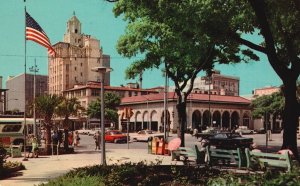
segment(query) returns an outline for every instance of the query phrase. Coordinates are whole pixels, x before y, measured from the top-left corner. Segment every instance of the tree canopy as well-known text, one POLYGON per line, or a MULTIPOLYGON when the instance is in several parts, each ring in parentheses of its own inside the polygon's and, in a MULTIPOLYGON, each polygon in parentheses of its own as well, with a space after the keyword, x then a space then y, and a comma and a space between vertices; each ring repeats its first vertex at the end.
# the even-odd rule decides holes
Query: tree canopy
MULTIPOLYGON (((121 102, 120 96, 117 95, 117 94, 110 92, 105 92, 104 95, 104 106, 105 104, 104 111, 104 115, 105 119, 112 121, 115 123, 119 122, 118 121, 118 117, 117 108, 120 104, 121 102)), ((101 118, 101 101, 102 100, 98 99, 95 101, 91 102, 88 106, 87 111, 87 115, 92 118, 101 118)))
MULTIPOLYGON (((129 66, 126 72, 128 78, 134 78, 142 71, 154 68, 159 68, 163 65, 168 75, 175 84, 175 91, 178 97, 177 106, 180 128, 182 137, 186 126, 186 100, 193 88, 193 84, 198 73, 202 70, 212 69, 215 63, 237 63, 243 61, 258 60, 258 58, 254 53, 247 49, 242 49, 238 43, 222 38, 212 37, 208 35, 207 26, 203 24, 203 18, 201 18, 199 12, 202 8, 200 3, 187 0, 180 1, 162 0, 147 1, 147 0, 136 1, 132 0, 120 0, 115 4, 114 11, 116 16, 123 15, 128 24, 124 34, 119 39, 117 46, 118 52, 124 56, 130 58, 143 53, 144 58, 136 60, 129 66), (185 92, 187 86, 187 91, 185 92)), ((181 137, 183 146, 185 140, 181 137)))
POLYGON ((270 95, 265 95, 258 97, 254 100, 252 101, 251 105, 253 109, 252 114, 253 118, 261 118, 266 113, 274 114, 278 115, 278 114, 282 115, 284 108, 284 98, 281 92, 277 92, 270 95))

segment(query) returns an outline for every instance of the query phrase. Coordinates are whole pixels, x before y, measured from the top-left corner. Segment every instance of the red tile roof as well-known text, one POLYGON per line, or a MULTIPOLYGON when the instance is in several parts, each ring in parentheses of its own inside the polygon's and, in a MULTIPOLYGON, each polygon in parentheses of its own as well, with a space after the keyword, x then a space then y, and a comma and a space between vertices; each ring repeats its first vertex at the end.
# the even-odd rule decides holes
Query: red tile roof
MULTIPOLYGON (((152 94, 139 96, 125 97, 121 99, 122 104, 135 103, 139 102, 154 101, 163 101, 164 97, 164 93, 160 93, 156 94, 152 94)), ((238 96, 230 96, 214 95, 210 95, 210 101, 213 102, 221 102, 246 104, 250 104, 252 102, 251 101, 245 98, 238 96)), ((192 100, 196 101, 200 101, 207 102, 209 99, 209 95, 207 94, 190 94, 188 97, 188 101, 192 100)), ((168 100, 176 100, 177 98, 177 96, 175 92, 169 92, 168 95, 168 100)))

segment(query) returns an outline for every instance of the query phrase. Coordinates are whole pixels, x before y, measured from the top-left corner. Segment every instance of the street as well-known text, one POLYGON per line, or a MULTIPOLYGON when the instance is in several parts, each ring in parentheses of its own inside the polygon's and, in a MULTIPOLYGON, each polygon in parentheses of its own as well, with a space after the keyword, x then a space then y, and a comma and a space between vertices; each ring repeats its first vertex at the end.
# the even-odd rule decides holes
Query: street
MULTIPOLYGON (((93 136, 84 135, 80 135, 81 138, 79 146, 75 148, 75 151, 94 151, 95 147, 95 143, 93 137, 93 136)), ((243 137, 252 138, 254 143, 261 147, 265 147, 266 145, 266 135, 264 134, 252 134, 248 135, 242 135, 243 137)), ((268 146, 276 146, 281 147, 282 143, 282 134, 272 134, 272 140, 268 142, 268 146)), ((191 135, 186 133, 185 138, 185 146, 190 147, 191 147, 195 144, 200 145, 199 139, 197 139, 191 135)), ((127 149, 128 147, 127 143, 108 143, 107 141, 106 146, 106 150, 113 149, 127 149)), ((130 141, 129 144, 129 149, 147 149, 148 143, 146 142, 134 142, 130 141)), ((176 138, 177 134, 170 134, 168 140, 169 138, 169 141, 174 138, 176 138)), ((300 140, 298 140, 298 145, 300 141, 300 140)))

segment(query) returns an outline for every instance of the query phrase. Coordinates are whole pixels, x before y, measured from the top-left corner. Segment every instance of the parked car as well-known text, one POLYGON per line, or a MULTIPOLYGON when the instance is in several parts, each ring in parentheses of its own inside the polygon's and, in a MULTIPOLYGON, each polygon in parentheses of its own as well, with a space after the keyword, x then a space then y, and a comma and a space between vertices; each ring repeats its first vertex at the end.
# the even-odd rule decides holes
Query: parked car
POLYGON ((101 128, 95 128, 91 130, 90 131, 88 135, 90 136, 94 136, 95 135, 97 131, 101 131, 101 128))
POLYGON ((246 126, 239 126, 238 129, 235 130, 236 133, 243 134, 253 134, 254 132, 255 131, 250 129, 246 126))
POLYGON ((218 148, 230 149, 243 148, 250 148, 253 143, 253 138, 249 138, 243 137, 239 134, 237 133, 223 132, 214 135, 208 138, 209 144, 210 145, 216 146, 218 148))
POLYGON ((140 131, 135 134, 131 134, 132 140, 135 141, 142 141, 147 142, 150 136, 151 137, 161 137, 159 138, 163 137, 163 134, 159 134, 151 130, 142 130, 140 131))
POLYGON ((207 127, 207 129, 202 131, 203 134, 214 134, 218 132, 219 131, 218 128, 214 127, 207 127))
POLYGON ((117 130, 109 130, 105 132, 105 141, 107 142, 111 142, 115 143, 122 142, 126 143, 127 141, 127 135, 126 135, 121 132, 117 130))
POLYGON ((264 128, 260 128, 256 130, 255 131, 259 134, 265 134, 266 132, 264 128))
POLYGON ((92 130, 90 129, 80 129, 78 130, 77 130, 79 134, 88 135, 90 134, 92 130))

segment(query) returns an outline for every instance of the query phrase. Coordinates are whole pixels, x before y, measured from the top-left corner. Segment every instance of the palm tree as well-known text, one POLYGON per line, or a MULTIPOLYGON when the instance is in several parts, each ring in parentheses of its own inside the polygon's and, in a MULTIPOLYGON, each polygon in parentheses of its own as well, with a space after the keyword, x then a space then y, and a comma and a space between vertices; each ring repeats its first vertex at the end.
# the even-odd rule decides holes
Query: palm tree
POLYGON ((56 114, 59 116, 64 117, 63 123, 64 133, 65 138, 64 141, 64 147, 65 151, 68 151, 68 132, 70 125, 70 121, 69 117, 72 116, 78 116, 82 110, 83 112, 84 110, 84 109, 80 104, 80 103, 77 98, 73 98, 67 99, 69 98, 63 98, 61 102, 58 105, 56 110, 56 114))
POLYGON ((51 148, 50 149, 51 139, 51 130, 53 125, 52 120, 52 118, 55 112, 56 107, 57 107, 61 100, 61 97, 54 95, 44 95, 37 97, 35 100, 36 106, 36 110, 38 117, 43 118, 43 126, 45 127, 46 131, 46 153, 49 154, 50 154, 51 148))

